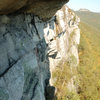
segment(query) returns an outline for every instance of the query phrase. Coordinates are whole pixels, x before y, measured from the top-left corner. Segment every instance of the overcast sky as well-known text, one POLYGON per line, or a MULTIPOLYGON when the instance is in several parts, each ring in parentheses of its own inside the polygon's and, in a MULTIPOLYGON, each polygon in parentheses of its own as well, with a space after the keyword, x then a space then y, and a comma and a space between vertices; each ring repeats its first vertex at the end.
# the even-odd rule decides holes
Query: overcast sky
POLYGON ((85 8, 95 12, 100 12, 100 0, 69 0, 69 3, 66 4, 70 7, 69 8, 76 10, 79 10, 81 8, 85 8))

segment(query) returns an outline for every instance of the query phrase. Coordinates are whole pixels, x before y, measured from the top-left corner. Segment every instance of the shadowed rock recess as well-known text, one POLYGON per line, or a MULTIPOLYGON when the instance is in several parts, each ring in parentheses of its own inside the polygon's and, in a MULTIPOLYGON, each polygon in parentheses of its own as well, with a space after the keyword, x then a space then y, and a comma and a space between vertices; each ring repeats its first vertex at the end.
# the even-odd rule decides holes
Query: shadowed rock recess
POLYGON ((76 57, 76 61, 78 65, 78 56, 77 45, 79 44, 79 40, 80 36, 78 27, 79 19, 76 15, 70 12, 69 11, 69 7, 65 6, 55 14, 55 12, 65 3, 69 1, 67 0, 54 0, 56 1, 50 0, 0 0, 0 54, 0 100, 52 100, 54 96, 55 90, 54 86, 50 86, 49 80, 50 80, 52 70, 64 57, 69 59, 72 54, 76 57), (74 37, 70 36, 74 29, 74 37), (69 38, 72 38, 72 42, 70 42, 69 38), (51 20, 46 20, 49 19, 51 20), (45 20, 47 21, 42 21, 45 20))

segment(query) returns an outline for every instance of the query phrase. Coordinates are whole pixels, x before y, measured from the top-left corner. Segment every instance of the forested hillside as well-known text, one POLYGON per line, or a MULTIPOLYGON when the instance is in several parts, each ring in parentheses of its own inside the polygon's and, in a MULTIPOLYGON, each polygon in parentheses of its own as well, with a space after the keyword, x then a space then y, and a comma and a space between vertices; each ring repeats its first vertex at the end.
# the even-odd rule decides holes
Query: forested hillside
POLYGON ((100 27, 100 15, 99 13, 85 12, 76 12, 77 14, 81 19, 80 27, 81 33, 81 38, 79 47, 79 51, 80 63, 78 69, 79 85, 79 87, 78 92, 81 100, 100 100, 100 29, 99 31, 100 27))
POLYGON ((100 30, 100 13, 96 13, 87 11, 76 11, 75 13, 80 17, 81 21, 85 22, 86 23, 94 29, 95 28, 99 30, 100 30))

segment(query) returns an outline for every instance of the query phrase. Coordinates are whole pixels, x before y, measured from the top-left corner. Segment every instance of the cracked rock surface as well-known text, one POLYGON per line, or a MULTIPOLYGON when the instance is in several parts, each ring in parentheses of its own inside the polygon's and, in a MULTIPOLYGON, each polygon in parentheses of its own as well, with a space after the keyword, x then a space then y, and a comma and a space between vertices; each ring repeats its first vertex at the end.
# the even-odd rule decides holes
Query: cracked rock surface
POLYGON ((43 21, 38 17, 33 14, 18 14, 0 15, 0 100, 50 100, 52 99, 54 95, 55 89, 52 85, 51 87, 49 81, 50 80, 52 69, 54 69, 64 57, 69 59, 72 54, 76 57, 76 63, 78 63, 78 56, 77 45, 79 44, 80 32, 78 27, 79 19, 74 13, 70 12, 69 11, 67 6, 64 6, 62 9, 57 12, 55 16, 53 16, 51 20, 47 21, 43 21), (75 34, 71 35, 73 31, 73 29, 75 34), (77 18, 73 22, 74 17, 77 18), (70 42, 70 38, 71 40, 73 42, 70 42))
POLYGON ((28 15, 22 14, 18 14, 20 15, 16 15, 0 16, 0 60, 0 100, 33 100, 34 97, 34 100, 45 100, 44 93, 45 95, 45 88, 48 83, 45 83, 45 80, 49 80, 50 76, 48 58, 46 57, 46 53, 47 45, 44 38, 44 30, 42 30, 46 27, 47 23, 45 22, 43 22, 33 15, 31 14, 26 14, 28 15))

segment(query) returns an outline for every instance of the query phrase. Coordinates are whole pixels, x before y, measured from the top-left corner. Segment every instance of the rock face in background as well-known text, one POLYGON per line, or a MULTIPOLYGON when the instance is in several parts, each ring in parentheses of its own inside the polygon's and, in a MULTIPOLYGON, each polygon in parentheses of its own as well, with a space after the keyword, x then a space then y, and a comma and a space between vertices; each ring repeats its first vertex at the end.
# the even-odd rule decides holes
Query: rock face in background
MULTIPOLYGON (((80 32, 78 26, 79 19, 74 13, 70 12, 70 11, 67 6, 65 6, 60 10, 58 11, 54 17, 53 16, 51 20, 45 22, 43 21, 38 17, 32 14, 19 14, 1 15, 0 18, 0 100, 47 100, 48 95, 52 93, 52 97, 55 89, 49 85, 49 80, 51 75, 50 73, 55 67, 59 62, 61 60, 64 58, 70 61, 71 61, 73 55, 76 59, 76 60, 74 64, 76 66, 78 63, 78 55, 77 46, 79 43, 80 36, 80 32)), ((56 2, 52 0, 51 0, 51 2, 56 2)), ((0 10, 1 12, 4 10, 0 10)), ((52 79, 51 82, 52 84, 52 79)))
POLYGON ((22 13, 22 12, 27 13, 33 13, 34 15, 38 15, 40 17, 45 20, 49 19, 55 14, 57 10, 61 8, 62 6, 63 5, 69 1, 70 0, 0 0, 0 14, 7 14, 16 12, 19 13, 17 12, 22 13))
POLYGON ((53 39, 50 45, 49 45, 53 52, 55 50, 57 53, 56 57, 54 58, 56 59, 50 59, 50 62, 52 63, 50 63, 52 67, 55 67, 59 62, 59 60, 64 59, 69 59, 69 61, 71 56, 75 56, 76 58, 76 64, 73 64, 76 66, 77 65, 79 61, 78 60, 78 45, 80 41, 80 30, 78 26, 78 25, 80 21, 79 17, 73 13, 66 5, 61 8, 63 9, 58 10, 58 12, 56 14, 56 18, 54 31, 52 32, 53 34, 52 36, 51 34, 47 37, 53 39))
MULTIPOLYGON (((71 67, 77 67, 77 66, 79 63, 78 50, 78 46, 80 42, 80 30, 78 26, 80 21, 79 17, 73 12, 72 12, 66 5, 61 8, 63 9, 58 10, 58 12, 56 14, 56 18, 54 31, 51 30, 52 34, 49 34, 47 38, 49 38, 53 41, 50 42, 49 48, 51 48, 51 54, 58 52, 57 53, 55 58, 51 58, 49 57, 50 64, 51 74, 54 69, 55 71, 55 65, 56 67, 59 63, 59 62, 64 60, 69 62, 71 67)), ((51 85, 53 82, 52 77, 51 79, 51 85)))

